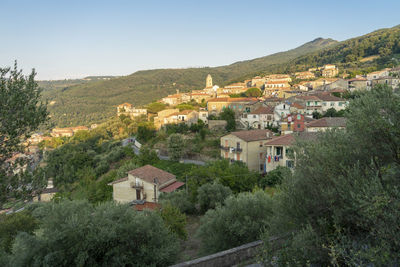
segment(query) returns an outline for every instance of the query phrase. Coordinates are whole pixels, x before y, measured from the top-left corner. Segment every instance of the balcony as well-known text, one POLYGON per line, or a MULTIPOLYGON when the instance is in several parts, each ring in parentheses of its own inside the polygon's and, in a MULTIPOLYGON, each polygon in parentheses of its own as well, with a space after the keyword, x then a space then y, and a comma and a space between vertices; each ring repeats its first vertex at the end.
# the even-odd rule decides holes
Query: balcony
POLYGON ((232 152, 242 152, 242 148, 238 147, 234 148, 235 147, 231 148, 232 150, 232 152))
POLYGON ((130 184, 131 188, 143 189, 144 185, 142 181, 141 183, 139 182, 131 182, 130 184))
POLYGON ((225 146, 221 145, 220 148, 223 150, 228 151, 231 149, 227 146, 225 146))

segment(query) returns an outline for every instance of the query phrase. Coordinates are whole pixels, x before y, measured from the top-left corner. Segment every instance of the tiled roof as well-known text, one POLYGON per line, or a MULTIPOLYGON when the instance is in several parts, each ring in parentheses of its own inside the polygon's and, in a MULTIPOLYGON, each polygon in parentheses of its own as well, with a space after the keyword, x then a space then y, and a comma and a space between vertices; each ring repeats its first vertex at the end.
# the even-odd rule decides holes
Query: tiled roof
POLYGON ((133 205, 133 208, 138 211, 142 211, 146 209, 153 210, 161 208, 161 205, 157 203, 151 202, 147 202, 147 201, 142 204, 137 204, 133 205))
POLYGON ((273 114, 274 112, 274 108, 272 107, 268 107, 262 106, 258 108, 249 114, 273 114))
POLYGON ((346 127, 346 118, 342 117, 325 117, 308 123, 307 122, 306 127, 346 127))
POLYGON ((321 94, 317 95, 318 98, 324 101, 345 101, 345 99, 334 96, 330 94, 321 94))
POLYGON ((304 109, 306 108, 302 105, 298 103, 292 103, 291 106, 292 107, 299 109, 304 109))
MULTIPOLYGON (((128 174, 139 178, 150 183, 154 183, 155 179, 157 179, 159 184, 162 185, 172 180, 176 179, 176 176, 170 173, 157 168, 150 165, 145 165, 145 166, 129 171, 128 174)), ((128 180, 128 177, 124 177, 111 183, 108 184, 111 185, 128 180)))
POLYGON ((257 130, 252 130, 238 131, 230 133, 231 134, 247 142, 251 141, 264 140, 271 139, 273 135, 272 131, 265 129, 255 129, 257 130))
POLYGON ((167 182, 176 178, 176 176, 170 173, 157 168, 150 165, 145 165, 145 166, 129 171, 128 174, 139 178, 151 183, 154 183, 154 180, 157 179, 159 184, 161 185, 167 182))
POLYGON ((297 134, 289 134, 273 138, 273 139, 265 144, 265 145, 269 146, 270 145, 280 145, 284 146, 291 145, 295 142, 296 138, 299 138, 300 140, 309 141, 313 141, 317 140, 318 136, 319 133, 309 132, 301 132, 297 134))
POLYGON ((162 192, 170 192, 174 191, 179 188, 183 186, 185 183, 178 181, 176 181, 166 186, 159 190, 162 192))

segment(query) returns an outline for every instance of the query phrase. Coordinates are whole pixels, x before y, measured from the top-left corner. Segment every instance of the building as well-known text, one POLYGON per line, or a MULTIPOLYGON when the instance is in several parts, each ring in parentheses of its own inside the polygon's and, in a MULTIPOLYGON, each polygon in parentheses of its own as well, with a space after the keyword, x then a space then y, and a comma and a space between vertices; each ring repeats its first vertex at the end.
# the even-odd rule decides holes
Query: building
POLYGON ((290 114, 290 103, 286 102, 284 102, 275 106, 274 111, 274 126, 279 126, 281 121, 288 115, 290 114))
POLYGON ((178 113, 179 111, 179 109, 165 109, 167 110, 163 110, 159 112, 158 112, 156 117, 154 117, 154 124, 156 129, 160 129, 161 127, 167 123, 166 118, 170 115, 174 113, 178 113))
POLYGON ((348 89, 352 92, 358 90, 367 90, 371 88, 371 81, 366 79, 367 78, 360 77, 359 78, 355 78, 347 80, 348 84, 348 89))
POLYGON ((313 79, 315 78, 315 74, 313 72, 307 71, 303 71, 305 72, 296 72, 295 75, 296 79, 304 80, 313 79))
POLYGON ((158 203, 160 193, 164 192, 168 193, 176 190, 185 184, 176 180, 176 176, 170 173, 149 165, 145 165, 145 166, 129 171, 128 176, 107 184, 113 186, 113 200, 120 203, 129 203, 142 205, 147 202, 158 203))
POLYGON ((197 111, 193 110, 185 110, 181 111, 177 111, 172 113, 169 113, 160 119, 160 117, 156 118, 154 118, 154 123, 156 127, 156 129, 160 129, 161 127, 166 125, 169 124, 175 124, 184 123, 190 126, 191 125, 197 123, 199 118, 199 114, 197 111))
POLYGON ((367 80, 372 80, 377 79, 383 77, 389 76, 391 70, 390 68, 386 68, 382 70, 369 73, 365 76, 367 76, 367 80))
POLYGON ((72 137, 76 132, 81 131, 88 131, 89 129, 88 127, 82 126, 76 126, 76 127, 58 128, 54 128, 50 134, 53 137, 72 137))
POLYGON ((400 83, 400 79, 396 77, 390 76, 383 76, 385 77, 380 77, 376 79, 372 80, 372 86, 374 86, 378 84, 384 84, 389 86, 395 89, 399 88, 400 83))
POLYGON ((147 116, 147 109, 137 109, 132 105, 128 103, 123 103, 117 107, 117 116, 125 115, 131 117, 132 119, 143 115, 146 116, 147 116))
POLYGON ((206 87, 204 88, 213 88, 213 84, 212 77, 210 74, 208 74, 206 80, 206 87))
POLYGON ((324 65, 321 71, 322 76, 328 78, 336 77, 337 76, 339 72, 338 68, 334 65, 330 64, 325 64, 327 65, 324 65))
POLYGON ((291 155, 291 146, 296 142, 296 138, 303 140, 312 141, 316 141, 318 137, 318 133, 299 132, 297 133, 289 134, 273 138, 272 140, 268 141, 265 145, 267 150, 265 160, 265 171, 267 172, 271 171, 275 169, 279 166, 291 168, 294 168, 295 163, 291 155))
POLYGON ((47 187, 44 189, 35 193, 34 194, 33 201, 36 202, 47 202, 51 201, 54 196, 58 191, 58 189, 54 187, 52 178, 51 180, 50 178, 48 181, 47 187))
POLYGON ((316 111, 320 113, 322 113, 322 102, 317 96, 313 95, 308 95, 304 96, 296 96, 295 99, 300 102, 306 107, 306 115, 312 115, 312 113, 316 111))
POLYGON ((257 108, 257 103, 259 103, 260 102, 256 99, 258 98, 212 98, 214 99, 210 99, 207 103, 207 109, 209 113, 209 115, 213 114, 214 115, 219 115, 225 108, 229 108, 233 110, 235 113, 236 117, 240 117, 242 113, 248 113, 257 108))
POLYGON ((348 105, 349 103, 350 102, 345 99, 334 96, 328 93, 323 93, 325 94, 320 94, 316 95, 322 102, 322 106, 321 110, 322 112, 326 112, 328 109, 333 108, 337 111, 344 110, 348 105))
POLYGON ((232 162, 236 161, 240 161, 246 164, 250 170, 257 171, 261 173, 265 173, 265 165, 264 161, 266 153, 266 147, 263 145, 272 138, 273 134, 270 130, 264 129, 265 130, 257 129, 258 130, 239 131, 231 133, 221 137, 220 141, 221 149, 221 157, 227 159, 232 162))
POLYGON ((304 132, 305 130, 305 122, 306 120, 304 115, 300 114, 289 114, 288 116, 281 121, 281 134, 283 135, 290 134, 294 132, 304 132))
POLYGON ((251 82, 251 86, 253 87, 257 87, 263 89, 264 87, 265 81, 266 81, 265 77, 255 76, 257 77, 252 78, 251 82))
POLYGON ((250 113, 246 113, 242 114, 241 121, 246 127, 247 128, 261 129, 265 129, 268 125, 273 125, 274 119, 274 108, 270 106, 261 106, 250 113))
POLYGON ((190 93, 190 100, 193 100, 198 103, 207 102, 208 98, 209 99, 213 97, 209 94, 203 91, 199 92, 192 91, 192 93, 190 93))
POLYGON ((305 124, 306 130, 308 132, 323 132, 329 129, 345 129, 346 127, 346 118, 342 117, 325 117, 320 119, 309 122, 305 124))
POLYGON ((306 114, 306 107, 304 105, 294 102, 295 103, 291 103, 290 108, 290 113, 301 114, 306 114))
POLYGON ((282 82, 286 82, 288 83, 292 81, 290 75, 286 74, 270 74, 272 75, 267 75, 265 78, 266 81, 270 81, 275 82, 273 81, 282 82))
POLYGON ((202 120, 206 125, 208 122, 208 111, 206 109, 202 109, 202 107, 199 111, 199 117, 198 119, 202 120))

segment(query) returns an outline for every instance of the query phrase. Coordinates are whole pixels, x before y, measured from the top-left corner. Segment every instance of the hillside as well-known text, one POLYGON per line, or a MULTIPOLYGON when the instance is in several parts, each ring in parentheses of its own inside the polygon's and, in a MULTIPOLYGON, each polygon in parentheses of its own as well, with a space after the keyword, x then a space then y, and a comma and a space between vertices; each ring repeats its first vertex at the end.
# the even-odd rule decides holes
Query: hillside
POLYGON ((44 97, 50 101, 55 101, 55 104, 49 107, 52 117, 53 122, 59 126, 68 126, 102 121, 115 114, 115 106, 126 101, 138 105, 143 105, 167 95, 173 93, 178 89, 183 92, 195 89, 203 89, 206 76, 210 73, 213 77, 214 83, 221 85, 246 74, 258 72, 277 66, 284 64, 302 55, 335 45, 338 42, 331 39, 326 39, 318 38, 299 47, 291 50, 251 60, 238 62, 225 66, 209 68, 167 69, 162 69, 139 71, 127 76, 106 80, 84 82, 73 86, 52 88, 56 90, 45 90, 44 97))

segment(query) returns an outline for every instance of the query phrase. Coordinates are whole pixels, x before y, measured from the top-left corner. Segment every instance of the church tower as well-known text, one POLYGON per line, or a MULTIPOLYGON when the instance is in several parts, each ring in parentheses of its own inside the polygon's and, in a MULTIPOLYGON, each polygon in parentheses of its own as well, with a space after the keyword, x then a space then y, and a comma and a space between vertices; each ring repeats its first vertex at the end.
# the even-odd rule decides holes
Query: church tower
POLYGON ((209 73, 206 79, 206 88, 212 88, 213 86, 212 78, 210 74, 209 73))

